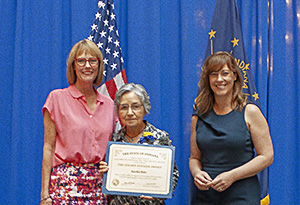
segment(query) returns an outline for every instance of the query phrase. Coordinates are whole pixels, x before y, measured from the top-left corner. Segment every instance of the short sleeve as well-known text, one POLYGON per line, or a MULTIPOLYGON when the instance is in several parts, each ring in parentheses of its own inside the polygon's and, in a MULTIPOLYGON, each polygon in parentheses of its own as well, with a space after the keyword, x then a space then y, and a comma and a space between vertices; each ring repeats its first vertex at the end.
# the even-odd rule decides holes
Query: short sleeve
POLYGON ((49 110, 48 111, 50 114, 51 119, 55 122, 54 109, 54 99, 53 92, 54 91, 50 92, 47 98, 45 103, 42 108, 42 112, 44 117, 45 110, 49 110))

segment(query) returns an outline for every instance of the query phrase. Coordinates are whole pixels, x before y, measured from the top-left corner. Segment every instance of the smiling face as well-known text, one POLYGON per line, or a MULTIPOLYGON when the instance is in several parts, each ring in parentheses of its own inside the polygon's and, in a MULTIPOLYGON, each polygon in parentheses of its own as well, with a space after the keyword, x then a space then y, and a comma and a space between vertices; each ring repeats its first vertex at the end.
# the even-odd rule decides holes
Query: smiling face
POLYGON ((216 71, 214 71, 209 74, 209 78, 210 86, 212 90, 214 93, 215 97, 223 97, 225 96, 232 97, 233 87, 235 82, 237 78, 235 73, 229 69, 227 65, 224 65, 223 68, 220 69, 216 71))
POLYGON ((77 83, 89 83, 93 84, 98 74, 98 65, 99 61, 98 60, 96 64, 96 61, 93 59, 97 58, 85 52, 84 53, 76 57, 74 68, 77 77, 76 82, 77 83), (84 61, 85 60, 87 61, 84 66, 82 62, 83 61, 84 61))
POLYGON ((128 92, 124 94, 123 95, 120 100, 120 105, 118 111, 120 119, 124 126, 126 126, 127 130, 130 129, 138 129, 144 125, 143 123, 143 119, 146 113, 142 103, 138 96, 133 92, 128 92))

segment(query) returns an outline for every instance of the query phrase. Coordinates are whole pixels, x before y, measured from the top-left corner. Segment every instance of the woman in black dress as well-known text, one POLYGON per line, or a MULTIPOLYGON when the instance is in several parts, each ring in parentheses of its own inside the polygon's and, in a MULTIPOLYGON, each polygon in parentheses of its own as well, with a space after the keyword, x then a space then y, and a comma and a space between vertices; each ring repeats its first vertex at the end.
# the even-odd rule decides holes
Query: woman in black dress
POLYGON ((260 195, 259 184, 256 174, 272 164, 273 160, 273 148, 268 125, 263 115, 257 106, 247 101, 246 97, 242 91, 242 78, 238 67, 235 60, 232 55, 226 52, 217 52, 206 59, 204 64, 199 83, 200 92, 195 101, 195 111, 193 114, 191 126, 191 150, 189 164, 190 170, 195 184, 198 188, 193 195, 192 204, 219 204, 258 205, 260 200, 260 195), (257 154, 254 156, 254 148, 257 154))

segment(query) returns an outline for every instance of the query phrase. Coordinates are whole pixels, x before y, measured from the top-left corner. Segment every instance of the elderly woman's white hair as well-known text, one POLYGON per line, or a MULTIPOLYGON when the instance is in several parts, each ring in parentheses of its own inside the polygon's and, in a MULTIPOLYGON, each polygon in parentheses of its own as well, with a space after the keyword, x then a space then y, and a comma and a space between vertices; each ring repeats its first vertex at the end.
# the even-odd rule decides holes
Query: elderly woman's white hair
POLYGON ((114 99, 115 107, 116 111, 118 111, 120 104, 121 97, 126 93, 129 92, 134 92, 138 97, 141 101, 145 110, 146 114, 148 114, 150 113, 151 105, 149 100, 150 98, 147 93, 144 87, 141 85, 139 84, 129 83, 124 85, 117 91, 117 92, 115 96, 115 101, 114 99))

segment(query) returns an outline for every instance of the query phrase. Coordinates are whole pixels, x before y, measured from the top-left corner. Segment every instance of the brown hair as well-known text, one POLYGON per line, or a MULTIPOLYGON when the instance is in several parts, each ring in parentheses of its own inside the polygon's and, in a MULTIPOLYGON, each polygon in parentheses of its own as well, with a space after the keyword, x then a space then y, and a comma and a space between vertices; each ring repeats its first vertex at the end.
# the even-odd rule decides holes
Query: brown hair
POLYGON ((84 39, 75 44, 72 48, 68 56, 67 63, 67 77, 68 83, 71 85, 76 83, 77 77, 75 72, 74 67, 75 58, 80 55, 84 53, 87 53, 98 58, 99 58, 98 74, 95 80, 94 81, 94 85, 99 86, 102 80, 103 76, 104 66, 103 61, 103 57, 101 52, 94 42, 91 41, 87 39, 84 39))
POLYGON ((237 109, 240 108, 240 110, 246 105, 247 99, 243 92, 242 87, 242 77, 239 69, 235 59, 232 55, 224 51, 220 51, 213 54, 206 59, 204 63, 198 84, 199 91, 200 91, 199 95, 195 98, 195 107, 197 110, 199 115, 203 115, 210 111, 213 107, 214 101, 214 94, 210 86, 209 79, 209 75, 214 71, 221 70, 226 64, 232 72, 236 74, 236 80, 234 83, 233 89, 232 104, 237 103, 237 109))

